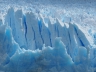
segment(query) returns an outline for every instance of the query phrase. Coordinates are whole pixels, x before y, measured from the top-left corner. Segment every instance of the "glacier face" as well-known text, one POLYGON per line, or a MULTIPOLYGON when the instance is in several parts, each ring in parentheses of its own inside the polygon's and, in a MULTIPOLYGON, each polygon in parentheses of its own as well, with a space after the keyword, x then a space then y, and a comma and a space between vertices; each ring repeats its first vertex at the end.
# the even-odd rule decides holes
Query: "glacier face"
POLYGON ((15 10, 12 8, 10 8, 7 13, 5 17, 4 22, 0 21, 0 70, 4 72, 94 72, 95 70, 95 43, 96 34, 91 31, 87 31, 79 25, 74 23, 68 22, 70 23, 64 23, 60 20, 57 18, 54 19, 55 22, 54 23, 50 22, 53 20, 50 17, 44 18, 39 12, 38 15, 33 12, 29 12, 23 13, 22 10, 13 11, 15 10))

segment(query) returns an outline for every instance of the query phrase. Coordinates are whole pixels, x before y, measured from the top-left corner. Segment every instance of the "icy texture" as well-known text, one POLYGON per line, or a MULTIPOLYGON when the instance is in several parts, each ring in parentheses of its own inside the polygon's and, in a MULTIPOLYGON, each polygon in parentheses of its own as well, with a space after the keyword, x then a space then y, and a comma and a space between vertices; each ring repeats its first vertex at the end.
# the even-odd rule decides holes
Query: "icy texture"
POLYGON ((45 18, 40 14, 38 14, 38 17, 35 13, 31 12, 28 12, 24 14, 21 10, 14 11, 14 9, 12 8, 10 8, 7 13, 4 20, 4 25, 0 19, 0 71, 9 72, 90 72, 95 71, 95 65, 96 67, 95 58, 95 46, 96 40, 95 42, 96 34, 91 32, 92 31, 84 31, 79 25, 71 23, 63 23, 57 18, 56 17, 55 22, 53 25, 51 21, 53 21, 48 16, 47 20, 47 24, 46 22, 46 18, 45 18), (92 36, 91 34, 93 34, 93 38, 92 36))
POLYGON ((52 69, 52 72, 54 72, 54 70, 55 68, 57 72, 57 68, 59 68, 58 66, 60 66, 60 71, 61 69, 62 71, 64 66, 67 66, 72 67, 70 66, 74 63, 73 62, 70 56, 67 54, 65 45, 63 43, 60 39, 61 38, 56 38, 55 45, 55 47, 54 48, 50 47, 44 47, 46 46, 41 47, 44 49, 40 50, 35 50, 33 51, 29 50, 21 49, 19 46, 14 40, 11 33, 11 29, 10 28, 5 26, 6 25, 2 25, 1 27, 0 25, 0 45, 1 43, 0 52, 0 57, 1 55, 0 61, 1 59, 0 64, 0 69, 1 71, 10 72, 39 72, 41 69, 41 71, 45 71, 47 72, 47 69, 51 71, 52 69), (3 28, 3 32, 2 30, 1 28, 3 28))

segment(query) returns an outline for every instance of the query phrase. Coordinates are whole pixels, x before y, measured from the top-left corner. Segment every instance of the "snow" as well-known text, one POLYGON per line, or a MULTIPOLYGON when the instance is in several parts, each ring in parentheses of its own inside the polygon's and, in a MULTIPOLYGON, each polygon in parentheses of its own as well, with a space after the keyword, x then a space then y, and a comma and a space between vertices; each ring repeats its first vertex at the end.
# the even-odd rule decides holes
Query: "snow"
MULTIPOLYGON (((14 6, 13 8, 11 7, 5 15, 5 16, 0 19, 0 71, 7 72, 94 72, 95 70, 95 63, 96 57, 95 59, 96 43, 96 32, 93 31, 93 29, 89 30, 84 28, 85 27, 78 24, 79 23, 86 23, 84 22, 80 22, 84 20, 81 19, 79 20, 73 17, 76 17, 76 15, 71 18, 71 15, 65 14, 64 18, 63 15, 61 16, 58 15, 59 12, 54 12, 55 8, 54 10, 48 9, 49 11, 40 10, 42 11, 40 13, 38 9, 36 11, 32 10, 24 12, 22 9, 19 9, 15 10, 14 6)), ((87 14, 86 14, 84 18, 87 16, 89 18, 87 14)), ((95 19, 94 17, 93 20, 95 19)))

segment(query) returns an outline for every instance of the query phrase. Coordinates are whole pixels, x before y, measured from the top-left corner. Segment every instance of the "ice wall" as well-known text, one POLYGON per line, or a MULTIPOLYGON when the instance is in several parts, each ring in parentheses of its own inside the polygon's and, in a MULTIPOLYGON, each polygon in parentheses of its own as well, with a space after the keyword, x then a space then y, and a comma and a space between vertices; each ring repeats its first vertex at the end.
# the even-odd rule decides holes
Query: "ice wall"
POLYGON ((93 48, 94 42, 94 41, 88 32, 84 31, 79 25, 71 23, 63 23, 58 19, 56 17, 54 25, 53 23, 52 25, 51 19, 48 17, 48 23, 46 24, 43 16, 39 14, 37 16, 36 14, 32 12, 28 12, 24 14, 21 10, 14 11, 13 7, 8 10, 6 17, 5 15, 4 25, 2 22, 2 20, 1 19, 0 32, 0 70, 6 72, 90 72, 95 71, 95 56, 94 58, 95 54, 94 55, 95 48, 93 48))
POLYGON ((27 48, 28 49, 32 48, 33 45, 33 48, 37 48, 41 49, 42 45, 45 44, 47 46, 54 46, 54 43, 55 37, 62 37, 62 40, 66 46, 70 43, 71 47, 73 45, 74 47, 76 43, 77 45, 81 46, 85 46, 88 47, 86 46, 90 45, 90 43, 87 38, 82 31, 80 31, 79 27, 74 24, 70 24, 72 23, 66 24, 68 25, 70 26, 68 27, 65 26, 67 25, 62 23, 61 24, 60 20, 56 19, 56 23, 52 24, 49 18, 48 27, 46 25, 44 21, 44 19, 40 14, 38 18, 35 14, 36 13, 29 12, 24 15, 22 12, 22 10, 16 10, 18 11, 14 12, 13 8, 10 8, 8 11, 8 12, 5 19, 5 24, 7 24, 11 27, 13 36, 16 41, 20 46, 21 47, 27 48), (25 41, 22 41, 23 40, 25 41), (72 41, 74 42, 71 42, 72 41))

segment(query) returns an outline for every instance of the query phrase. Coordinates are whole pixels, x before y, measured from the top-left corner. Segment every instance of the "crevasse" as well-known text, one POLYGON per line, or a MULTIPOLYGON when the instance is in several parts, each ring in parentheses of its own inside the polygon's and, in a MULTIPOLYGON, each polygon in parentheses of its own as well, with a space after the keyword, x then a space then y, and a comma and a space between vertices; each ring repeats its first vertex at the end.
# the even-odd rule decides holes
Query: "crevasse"
POLYGON ((15 13, 13 8, 10 8, 7 13, 5 17, 4 24, 1 21, 0 28, 0 69, 3 72, 90 72, 95 71, 95 56, 94 51, 95 53, 95 48, 93 48, 94 42, 90 35, 81 28, 78 24, 68 23, 64 24, 58 19, 55 20, 57 21, 53 24, 52 25, 51 20, 52 19, 48 18, 48 26, 46 26, 44 19, 40 13, 37 17, 36 14, 32 12, 28 12, 24 14, 23 14, 22 10, 17 10, 15 13))

